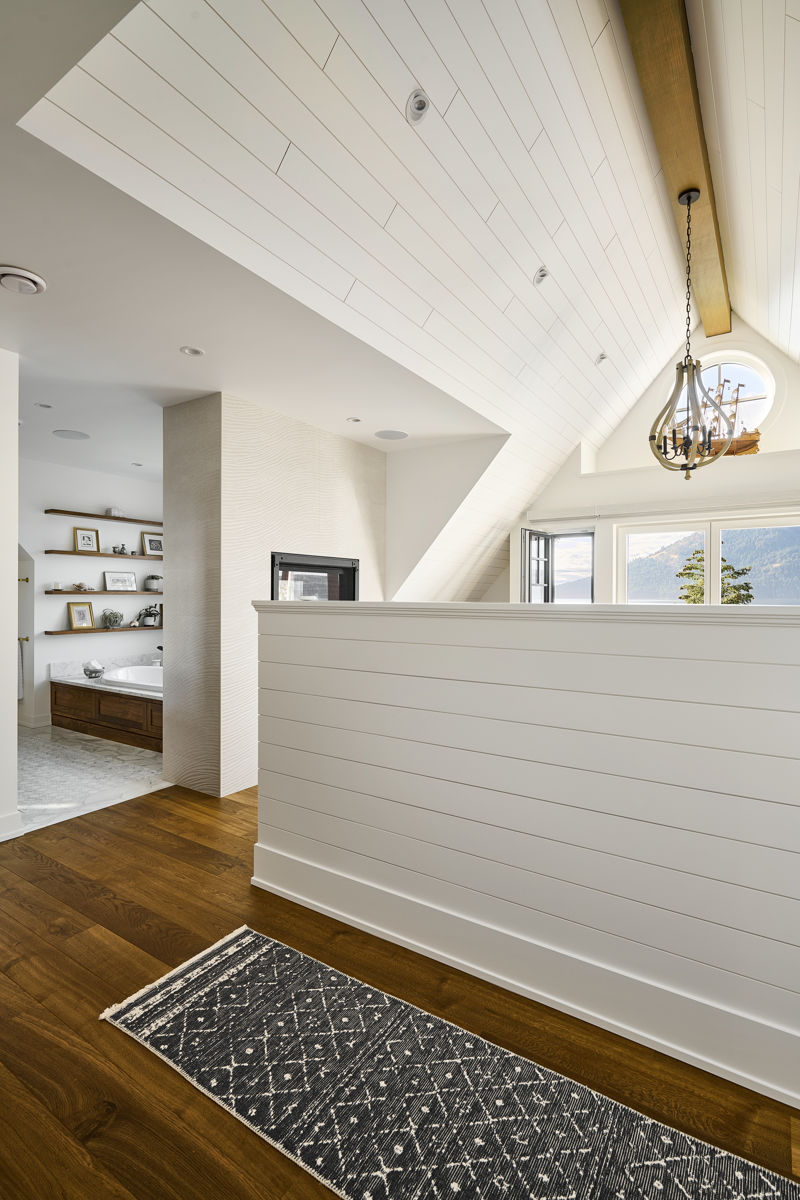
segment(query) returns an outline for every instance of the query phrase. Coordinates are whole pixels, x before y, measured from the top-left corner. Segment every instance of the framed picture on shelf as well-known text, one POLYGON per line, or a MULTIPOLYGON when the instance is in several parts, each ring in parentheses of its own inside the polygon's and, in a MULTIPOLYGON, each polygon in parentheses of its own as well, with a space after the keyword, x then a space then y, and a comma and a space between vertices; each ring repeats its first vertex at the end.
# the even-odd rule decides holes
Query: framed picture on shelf
POLYGON ((163 555, 163 533, 142 532, 142 553, 146 556, 159 556, 163 555))
POLYGON ((79 552, 99 554, 99 535, 98 530, 79 527, 74 527, 74 549, 79 552))
POLYGON ((91 629, 95 627, 94 622, 92 603, 88 602, 71 602, 67 604, 70 625, 70 629, 91 629))
POLYGON ((110 591, 137 591, 135 572, 107 571, 104 572, 105 590, 110 591))

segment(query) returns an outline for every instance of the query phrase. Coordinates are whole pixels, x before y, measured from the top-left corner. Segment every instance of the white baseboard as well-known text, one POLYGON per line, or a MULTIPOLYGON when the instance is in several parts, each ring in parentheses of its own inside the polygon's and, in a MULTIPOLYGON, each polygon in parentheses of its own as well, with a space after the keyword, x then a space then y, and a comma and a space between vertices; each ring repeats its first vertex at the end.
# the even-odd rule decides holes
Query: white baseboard
POLYGON ((642 978, 625 975, 602 964, 577 957, 450 911, 444 911, 411 897, 256 844, 252 884, 584 1020, 785 1103, 800 1108, 800 1086, 795 1065, 800 1058, 800 1037, 794 1032, 765 1023, 753 1015, 724 1009, 642 978))
POLYGON ((18 712, 18 725, 27 728, 37 729, 47 727, 51 725, 51 719, 49 714, 29 715, 18 712))
POLYGON ((0 817, 0 842, 10 840, 23 834, 24 830, 18 813, 12 813, 5 816, 0 817))

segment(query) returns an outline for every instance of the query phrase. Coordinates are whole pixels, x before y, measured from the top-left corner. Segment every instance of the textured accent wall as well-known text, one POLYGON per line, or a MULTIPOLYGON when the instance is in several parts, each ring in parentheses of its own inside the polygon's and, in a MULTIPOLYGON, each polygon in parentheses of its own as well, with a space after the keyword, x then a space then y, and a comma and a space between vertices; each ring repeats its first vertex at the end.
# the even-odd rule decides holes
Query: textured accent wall
POLYGON ((0 612, 5 633, 0 648, 0 758, 3 765, 0 781, 0 838, 11 836, 22 830, 17 810, 17 668, 18 644, 12 630, 17 626, 18 585, 12 573, 17 564, 18 469, 17 458, 18 382, 18 355, 0 348, 0 481, 0 493, 4 518, 0 542, 0 561, 4 565, 0 580, 0 612))
POLYGON ((270 597, 270 554, 276 551, 355 557, 360 560, 360 596, 367 600, 382 600, 386 488, 385 454, 232 397, 216 395, 165 410, 165 532, 178 543, 169 552, 168 594, 175 597, 165 648, 165 778, 220 796, 256 784, 258 772, 258 707, 257 618, 251 602, 270 597))
POLYGON ((221 457, 222 395, 215 394, 164 409, 164 489, 165 555, 164 702, 164 778, 212 794, 220 794, 221 701, 220 696, 221 457))
POLYGON ((687 611, 681 607, 398 604, 386 605, 261 605, 261 764, 254 880, 266 888, 796 1105, 800 1040, 800 763, 796 746, 800 705, 800 615, 793 609, 687 611))

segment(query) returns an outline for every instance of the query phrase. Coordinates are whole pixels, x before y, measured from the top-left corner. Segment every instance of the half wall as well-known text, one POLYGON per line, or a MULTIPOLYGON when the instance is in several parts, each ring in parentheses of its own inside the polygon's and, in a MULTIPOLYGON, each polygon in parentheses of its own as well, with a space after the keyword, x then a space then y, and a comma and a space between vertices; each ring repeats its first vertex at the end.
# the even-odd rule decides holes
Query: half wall
POLYGON ((259 604, 260 736, 259 839, 255 849, 254 883, 796 1105, 800 1043, 800 618, 795 609, 576 608, 440 604, 259 604))

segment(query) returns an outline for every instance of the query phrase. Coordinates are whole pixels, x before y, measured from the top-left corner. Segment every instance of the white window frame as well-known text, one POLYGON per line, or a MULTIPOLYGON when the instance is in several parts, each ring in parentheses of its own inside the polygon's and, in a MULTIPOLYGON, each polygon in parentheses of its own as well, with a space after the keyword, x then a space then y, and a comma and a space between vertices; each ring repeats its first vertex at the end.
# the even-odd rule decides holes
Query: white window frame
MULTIPOLYGON (((704 605, 721 605, 722 582, 721 577, 722 562, 721 537, 723 529, 747 528, 775 526, 800 526, 800 511, 788 514, 771 514, 742 516, 734 515, 709 519, 707 514, 694 517, 688 514, 680 518, 662 521, 634 522, 616 525, 616 576, 615 589, 616 603, 627 604, 627 535, 634 533, 652 533, 689 531, 702 533, 704 537, 704 605)), ((671 605, 683 603, 675 600, 671 605)))

